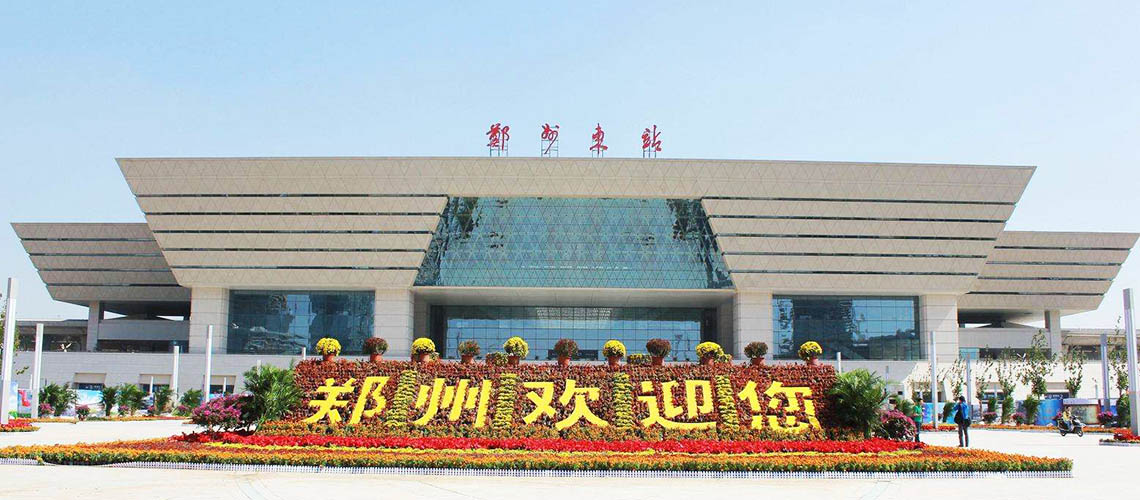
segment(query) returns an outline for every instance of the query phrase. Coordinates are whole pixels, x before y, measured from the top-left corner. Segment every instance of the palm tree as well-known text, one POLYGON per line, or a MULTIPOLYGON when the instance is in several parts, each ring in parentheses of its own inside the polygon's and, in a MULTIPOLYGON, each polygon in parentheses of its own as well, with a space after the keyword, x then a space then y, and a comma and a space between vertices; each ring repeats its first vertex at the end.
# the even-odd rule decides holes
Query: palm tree
POLYGON ((873 429, 879 424, 881 406, 889 396, 885 381, 879 376, 865 369, 857 369, 850 372, 840 374, 829 392, 832 397, 836 414, 843 425, 862 432, 865 438, 870 438, 873 429))

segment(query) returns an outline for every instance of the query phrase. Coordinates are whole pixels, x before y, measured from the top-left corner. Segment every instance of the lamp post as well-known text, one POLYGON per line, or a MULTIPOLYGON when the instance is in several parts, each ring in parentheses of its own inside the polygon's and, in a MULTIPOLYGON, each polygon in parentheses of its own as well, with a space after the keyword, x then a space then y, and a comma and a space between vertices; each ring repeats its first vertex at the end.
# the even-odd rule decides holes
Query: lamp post
POLYGON ((180 349, 179 345, 174 345, 172 368, 170 383, 170 387, 173 400, 172 406, 177 406, 178 395, 179 377, 180 349))
POLYGON ((2 387, 0 391, 0 425, 6 425, 9 421, 9 417, 12 380, 12 370, 15 354, 14 350, 16 325, 15 316, 16 297, 18 286, 17 278, 9 278, 7 288, 7 300, 6 305, 3 338, 3 351, 2 370, 0 376, 2 387))
POLYGON ((939 425, 939 418, 940 414, 938 410, 937 354, 935 333, 933 330, 929 332, 930 344, 929 354, 930 360, 930 372, 931 378, 930 383, 932 407, 931 415, 934 429, 938 429, 939 425))
POLYGON ((31 414, 33 418, 38 418, 39 406, 39 393, 41 374, 43 339, 43 333, 44 327, 43 323, 36 323, 35 346, 35 351, 33 359, 32 377, 30 383, 31 398, 32 402, 31 414))
POLYGON ((205 358, 205 367, 203 383, 203 392, 201 404, 209 401, 210 395, 211 369, 212 359, 213 325, 208 325, 207 328, 206 351, 205 358))
POLYGON ((1133 319, 1133 304, 1132 289, 1128 288, 1123 291, 1124 297, 1125 320, 1127 352, 1127 364, 1129 387, 1128 392, 1130 411, 1130 426, 1132 434, 1140 434, 1140 412, 1137 405, 1138 396, 1137 379, 1137 339, 1133 319))

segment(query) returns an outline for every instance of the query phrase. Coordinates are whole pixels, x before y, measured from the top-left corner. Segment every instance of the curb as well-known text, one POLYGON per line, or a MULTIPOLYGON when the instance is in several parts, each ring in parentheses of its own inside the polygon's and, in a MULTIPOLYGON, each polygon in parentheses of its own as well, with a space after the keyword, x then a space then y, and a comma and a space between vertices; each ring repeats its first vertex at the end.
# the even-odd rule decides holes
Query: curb
POLYGON ((1128 442, 1108 441, 1103 440, 1099 441, 1099 446, 1106 446, 1129 447, 1140 447, 1140 442, 1128 442))

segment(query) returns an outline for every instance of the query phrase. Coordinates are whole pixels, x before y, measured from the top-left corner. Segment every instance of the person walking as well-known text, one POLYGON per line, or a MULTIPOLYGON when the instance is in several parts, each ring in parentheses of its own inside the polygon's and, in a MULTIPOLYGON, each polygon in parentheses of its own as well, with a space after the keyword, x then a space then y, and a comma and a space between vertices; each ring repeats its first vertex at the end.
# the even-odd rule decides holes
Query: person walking
POLYGON ((955 406, 956 412, 954 420, 957 425, 958 436, 959 440, 959 447, 969 447, 969 441, 968 430, 970 423, 970 410, 969 405, 967 405, 963 396, 959 396, 958 402, 955 406))

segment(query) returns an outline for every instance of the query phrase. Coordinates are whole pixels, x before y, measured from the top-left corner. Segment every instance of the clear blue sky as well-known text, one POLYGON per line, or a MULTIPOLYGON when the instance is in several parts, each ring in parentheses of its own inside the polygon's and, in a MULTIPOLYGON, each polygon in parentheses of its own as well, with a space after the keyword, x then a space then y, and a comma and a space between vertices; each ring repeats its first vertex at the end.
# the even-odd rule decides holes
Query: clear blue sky
MULTIPOLYGON (((560 123, 562 156, 585 156, 592 125, 600 121, 608 131, 609 156, 638 156, 640 128, 655 123, 661 127, 665 157, 926 162, 1036 165, 1038 169, 1008 227, 1029 230, 1140 231, 1140 28, 1140 2, 745 2, 707 6, 705 2, 572 2, 461 2, 429 10, 405 1, 394 7, 317 7, 315 2, 194 2, 191 9, 166 8, 165 3, 59 2, 12 2, 0 5, 0 195, 5 201, 1 221, 142 221, 142 216, 114 162, 115 156, 482 155, 486 127, 497 120, 512 125, 514 155, 535 155, 542 122, 560 123)), ((21 278, 20 318, 85 317, 84 308, 52 302, 10 228, 0 228, 0 275, 21 278)), ((1112 326, 1121 312, 1121 285, 1140 287, 1140 256, 1133 255, 1099 311, 1066 318, 1065 326, 1112 326)))

